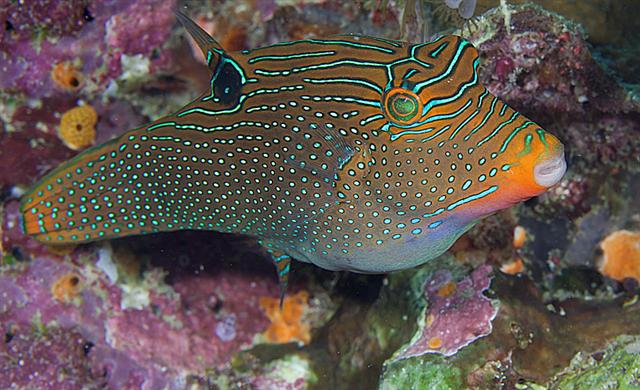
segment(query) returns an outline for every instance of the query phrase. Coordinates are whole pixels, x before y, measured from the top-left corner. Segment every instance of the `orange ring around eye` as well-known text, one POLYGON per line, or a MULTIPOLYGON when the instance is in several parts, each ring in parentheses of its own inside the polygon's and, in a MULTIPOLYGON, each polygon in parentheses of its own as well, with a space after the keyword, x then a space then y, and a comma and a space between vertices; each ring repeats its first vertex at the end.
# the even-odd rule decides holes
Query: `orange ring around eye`
POLYGON ((414 92, 401 88, 394 88, 389 90, 385 93, 383 103, 384 111, 389 120, 400 125, 405 125, 414 123, 417 119, 421 117, 423 105, 419 98, 414 92))

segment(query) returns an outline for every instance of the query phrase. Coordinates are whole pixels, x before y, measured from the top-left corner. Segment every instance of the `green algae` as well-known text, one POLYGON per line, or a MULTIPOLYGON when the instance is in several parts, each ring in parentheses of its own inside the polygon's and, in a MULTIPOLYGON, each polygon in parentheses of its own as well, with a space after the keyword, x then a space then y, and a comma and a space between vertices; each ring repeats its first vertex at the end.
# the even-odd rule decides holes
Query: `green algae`
POLYGON ((16 258, 16 257, 10 254, 0 254, 0 266, 3 266, 10 267, 19 263, 19 262, 16 258))
POLYGON ((551 383, 549 387, 553 389, 569 390, 580 389, 635 389, 640 388, 640 336, 621 336, 602 352, 589 354, 581 353, 576 354, 566 372, 559 375, 557 380, 551 383))
POLYGON ((379 388, 381 390, 408 389, 439 389, 443 390, 464 388, 464 383, 461 369, 447 362, 446 359, 435 356, 430 356, 426 357, 414 358, 401 361, 392 365, 384 373, 379 388))

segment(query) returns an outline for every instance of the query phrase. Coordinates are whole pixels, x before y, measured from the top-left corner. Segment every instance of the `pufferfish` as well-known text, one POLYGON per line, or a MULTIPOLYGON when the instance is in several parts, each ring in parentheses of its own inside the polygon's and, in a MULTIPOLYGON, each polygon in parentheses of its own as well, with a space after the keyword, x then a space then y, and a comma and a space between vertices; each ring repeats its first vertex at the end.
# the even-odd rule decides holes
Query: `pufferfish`
POLYGON ((373 37, 353 35, 279 43, 262 48, 229 53, 185 15, 178 13, 177 17, 201 48, 212 76, 205 92, 180 110, 80 154, 51 172, 23 197, 21 205, 25 231, 44 243, 77 243, 142 234, 180 230, 206 230, 255 236, 268 251, 277 267, 282 294, 287 284, 291 258, 331 270, 346 270, 364 273, 382 273, 414 267, 437 257, 483 217, 540 194, 558 182, 566 171, 563 146, 558 139, 502 102, 478 82, 479 54, 469 41, 449 34, 427 43, 415 44, 373 37))

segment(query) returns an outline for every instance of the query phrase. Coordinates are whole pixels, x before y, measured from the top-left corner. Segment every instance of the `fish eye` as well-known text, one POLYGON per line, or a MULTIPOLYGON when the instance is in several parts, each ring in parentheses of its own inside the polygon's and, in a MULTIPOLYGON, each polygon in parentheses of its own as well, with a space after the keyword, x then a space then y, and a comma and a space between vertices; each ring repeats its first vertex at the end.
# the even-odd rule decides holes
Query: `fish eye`
POLYGON ((393 88, 386 92, 383 103, 388 119, 398 124, 403 125, 410 124, 416 121, 421 116, 422 104, 418 96, 411 91, 401 88, 393 88))

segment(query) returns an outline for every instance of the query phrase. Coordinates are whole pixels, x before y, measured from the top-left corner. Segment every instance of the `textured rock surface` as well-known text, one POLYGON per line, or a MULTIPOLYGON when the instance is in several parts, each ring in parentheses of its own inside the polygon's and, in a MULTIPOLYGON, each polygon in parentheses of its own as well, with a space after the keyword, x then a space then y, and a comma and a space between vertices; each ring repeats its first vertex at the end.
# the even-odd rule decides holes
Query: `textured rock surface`
POLYGON ((552 387, 562 389, 595 388, 634 388, 639 385, 640 369, 640 340, 636 337, 622 336, 605 349, 588 354, 581 353, 575 356, 570 365, 559 377, 552 382, 552 387))

